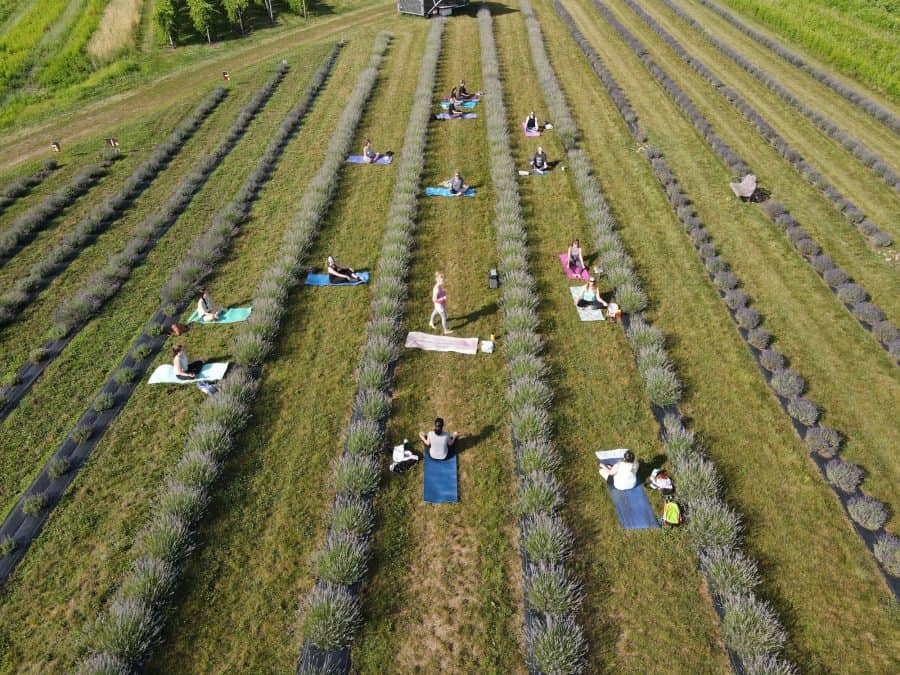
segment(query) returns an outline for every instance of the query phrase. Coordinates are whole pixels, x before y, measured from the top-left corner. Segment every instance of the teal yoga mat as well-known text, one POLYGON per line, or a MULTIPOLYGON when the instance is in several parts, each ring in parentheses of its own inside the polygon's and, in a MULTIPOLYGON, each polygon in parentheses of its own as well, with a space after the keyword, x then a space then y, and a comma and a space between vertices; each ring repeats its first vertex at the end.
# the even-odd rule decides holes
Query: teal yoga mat
POLYGON ((322 286, 337 287, 354 286, 366 283, 369 281, 369 272, 357 272, 363 279, 362 281, 331 283, 327 273, 309 273, 306 278, 305 283, 312 286, 322 286))
POLYGON ((435 460, 430 457, 427 451, 424 453, 423 492, 424 501, 431 503, 449 503, 458 502, 457 463, 456 455, 451 448, 448 458, 444 460, 435 460))
POLYGON ((197 323, 207 325, 214 325, 235 323, 244 321, 248 319, 252 311, 252 307, 241 307, 237 308, 228 308, 225 312, 217 321, 201 321, 199 312, 195 310, 188 319, 188 323, 197 323))
POLYGON ((475 194, 475 188, 469 188, 466 192, 461 195, 454 195, 448 188, 440 187, 426 187, 425 192, 426 196, 454 197, 456 196, 473 197, 475 194))
POLYGON ((172 364, 164 364, 157 367, 152 374, 148 382, 150 384, 188 384, 200 381, 214 381, 221 380, 224 376, 229 365, 228 361, 223 363, 208 363, 203 366, 199 374, 196 378, 188 379, 180 379, 176 377, 172 364))
MULTIPOLYGON (((477 105, 479 100, 467 100, 465 101, 458 101, 455 105, 459 108, 474 109, 477 105)), ((440 105, 442 109, 449 109, 450 101, 441 101, 440 105)))

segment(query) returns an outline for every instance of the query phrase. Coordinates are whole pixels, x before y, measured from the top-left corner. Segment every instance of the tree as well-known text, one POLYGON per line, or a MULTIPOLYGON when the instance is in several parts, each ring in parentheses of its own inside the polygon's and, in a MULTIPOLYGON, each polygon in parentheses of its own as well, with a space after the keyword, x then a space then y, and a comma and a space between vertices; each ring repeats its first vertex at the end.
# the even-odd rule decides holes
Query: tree
POLYGON ((168 40, 171 47, 175 47, 173 36, 173 31, 175 27, 177 15, 177 11, 176 0, 156 0, 154 10, 153 21, 159 32, 165 35, 168 40))
POLYGON ((308 18, 307 15, 307 4, 306 0, 288 0, 289 6, 294 13, 303 15, 304 19, 308 18))
POLYGON ((210 21, 215 10, 213 4, 210 0, 188 0, 189 13, 194 27, 201 33, 205 33, 208 41, 211 45, 210 21))
POLYGON ((264 6, 269 16, 271 22, 274 23, 274 13, 272 0, 254 0, 256 4, 264 6))
POLYGON ((223 4, 225 9, 226 14, 230 22, 239 24, 240 32, 244 34, 243 15, 249 5, 249 0, 223 0, 223 4))

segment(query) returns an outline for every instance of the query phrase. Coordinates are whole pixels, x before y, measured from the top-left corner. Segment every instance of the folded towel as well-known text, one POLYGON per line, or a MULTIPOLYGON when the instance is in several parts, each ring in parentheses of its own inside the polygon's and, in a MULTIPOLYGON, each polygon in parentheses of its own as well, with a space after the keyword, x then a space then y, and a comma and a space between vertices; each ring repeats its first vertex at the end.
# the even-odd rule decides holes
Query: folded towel
POLYGON ((226 310, 218 320, 212 321, 207 321, 201 320, 199 312, 195 310, 188 319, 187 323, 198 323, 208 325, 227 324, 245 321, 250 315, 252 311, 252 307, 241 307, 237 308, 230 308, 226 310))
POLYGON ((334 287, 353 286, 368 283, 369 279, 369 272, 356 272, 364 280, 351 282, 345 281, 338 283, 331 283, 327 273, 311 273, 306 276, 305 284, 313 286, 329 286, 334 287))
POLYGON ((440 113, 435 115, 435 119, 440 120, 470 119, 473 119, 477 117, 477 114, 473 113, 465 113, 461 115, 457 115, 453 116, 447 113, 440 113))
POLYGON ((203 365, 199 374, 196 378, 188 379, 179 379, 175 374, 172 364, 164 364, 157 367, 152 374, 148 382, 150 384, 188 384, 200 381, 214 381, 221 380, 224 376, 229 365, 228 361, 221 363, 208 363, 203 365))
MULTIPOLYGON (((346 161, 347 163, 364 164, 370 163, 372 162, 367 162, 363 156, 355 155, 349 155, 346 161)), ((375 161, 374 164, 390 164, 392 161, 392 155, 383 155, 375 161)))

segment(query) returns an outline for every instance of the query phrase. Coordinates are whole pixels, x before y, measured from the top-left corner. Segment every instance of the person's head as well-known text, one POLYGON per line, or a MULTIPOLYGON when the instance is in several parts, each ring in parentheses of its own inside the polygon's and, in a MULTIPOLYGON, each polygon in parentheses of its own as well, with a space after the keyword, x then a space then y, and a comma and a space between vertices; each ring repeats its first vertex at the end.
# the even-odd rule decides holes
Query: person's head
POLYGON ((434 428, 435 432, 439 434, 443 431, 444 423, 444 419, 439 417, 435 419, 434 428))
POLYGON ((535 112, 530 110, 529 117, 535 117, 535 112))
POLYGON ((457 179, 461 179, 461 175, 459 171, 455 171, 454 174, 454 178, 457 179))
POLYGON ((184 346, 180 344, 173 346, 172 351, 173 349, 173 356, 178 356, 184 352, 184 346))
POLYGON ((579 248, 580 248, 580 240, 576 238, 577 239, 574 239, 572 243, 572 247, 579 248))
POLYGON ((465 85, 465 80, 460 80, 460 86, 464 87, 465 85))
POLYGON ((624 455, 624 461, 627 462, 632 463, 635 461, 635 457, 632 451, 628 450, 627 449, 624 455))
POLYGON ((366 137, 364 146, 369 146, 371 145, 371 141, 368 137, 367 139, 366 137))
POLYGON ((441 284, 444 282, 444 276, 442 272, 439 271, 435 273, 435 279, 436 283, 441 284))
POLYGON ((202 286, 199 290, 199 293, 201 297, 206 297, 208 293, 207 289, 203 287, 202 286))
POLYGON ((589 279, 589 284, 590 286, 594 286, 596 283, 596 278, 593 276, 592 275, 589 279))
POLYGON ((538 154, 542 154, 544 151, 542 147, 543 146, 538 146, 537 151, 538 154))
POLYGON ((668 475, 666 469, 660 469, 657 474, 657 478, 664 478, 662 479, 668 478, 668 475))

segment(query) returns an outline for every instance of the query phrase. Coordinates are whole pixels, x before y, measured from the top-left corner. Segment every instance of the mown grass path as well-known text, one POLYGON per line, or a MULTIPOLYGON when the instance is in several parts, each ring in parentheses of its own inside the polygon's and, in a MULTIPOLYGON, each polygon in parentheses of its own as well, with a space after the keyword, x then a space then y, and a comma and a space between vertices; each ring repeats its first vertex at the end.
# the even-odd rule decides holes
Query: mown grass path
MULTIPOLYGON (((404 350, 395 370, 393 408, 386 435, 391 443, 416 436, 417 431, 431 429, 435 416, 444 416, 448 430, 459 430, 459 504, 427 504, 422 501, 422 466, 400 476, 389 475, 376 500, 376 532, 370 580, 363 588, 364 627, 353 649, 354 672, 522 672, 520 639, 521 606, 519 558, 515 550, 512 506, 514 487, 508 420, 503 398, 506 378, 504 361, 498 354, 477 356, 404 350)), ((486 336, 498 330, 497 292, 487 288, 487 269, 495 264, 491 227, 494 198, 489 179, 481 109, 477 120, 433 123, 422 185, 435 185, 458 170, 478 192, 474 198, 421 198, 404 330, 427 330, 434 271, 443 271, 447 278, 449 324, 455 336, 486 336)), ((477 27, 474 14, 466 13, 447 24, 436 92, 445 94, 464 77, 473 91, 481 87, 477 27)))
MULTIPOLYGON (((638 156, 614 108, 595 83, 594 75, 572 39, 551 40, 549 48, 602 184, 623 227, 622 236, 636 261, 650 297, 656 299, 652 320, 669 338, 670 352, 686 390, 681 407, 704 442, 729 488, 730 501, 747 517, 747 553, 762 563, 764 597, 772 601, 790 636, 786 655, 804 670, 853 668, 864 670, 885 668, 883 645, 892 641, 894 629, 880 576, 869 554, 853 534, 839 506, 821 480, 778 405, 771 396, 725 311, 644 160, 638 156), (841 624, 852 619, 868 627, 851 656, 840 645, 841 624), (833 600, 826 607, 818 600, 825 594, 833 600)), ((735 212, 724 213, 719 196, 699 204, 711 181, 701 173, 719 165, 712 153, 703 149, 664 93, 644 84, 647 72, 607 27, 580 3, 565 3, 626 92, 654 143, 662 146, 684 187, 698 203, 698 212, 713 232, 713 221, 736 220, 735 212), (697 143, 676 160, 675 148, 697 143)), ((785 259, 794 253, 786 251, 766 263, 781 302, 793 295, 790 284, 797 283, 785 259)), ((565 27, 548 2, 539 2, 535 9, 547 34, 564 35, 565 27)), ((804 339, 819 342, 822 353, 842 348, 846 335, 824 341, 820 330, 805 330, 804 339)), ((839 306, 806 323, 798 320, 791 326, 814 326, 825 317, 841 318, 839 306)), ((865 343, 847 353, 847 358, 880 353, 865 343)), ((777 302, 764 301, 754 289, 752 294, 765 309, 768 325, 777 302)), ((778 247, 758 236, 757 243, 766 251, 778 247)), ((773 334, 787 336, 789 332, 773 325, 773 334)), ((828 396, 816 394, 816 401, 829 402, 828 396)), ((738 255, 728 255, 737 265, 738 255)))
MULTIPOLYGON (((193 387, 171 389, 140 385, 87 464, 72 490, 64 497, 44 531, 3 591, 1 643, 6 644, 0 669, 39 670, 51 662, 65 668, 74 662, 82 646, 79 628, 95 618, 128 563, 135 530, 144 522, 153 492, 180 448, 199 392, 193 387), (34 629, 38 622, 27 618, 33 611, 41 611, 40 631, 34 629), (63 569, 58 565, 60 559, 69 561, 63 569)), ((105 364, 122 353, 158 301, 158 293, 173 259, 179 259, 188 242, 209 224, 209 216, 230 200, 264 149, 272 129, 295 103, 299 91, 328 48, 324 45, 312 47, 312 56, 291 70, 265 109, 252 124, 244 138, 151 256, 107 307, 104 317, 88 325, 70 347, 70 359, 60 359, 51 367, 84 371, 77 357, 95 359, 94 341, 102 339, 111 352, 96 364, 96 372, 87 368, 86 379, 66 394, 76 403, 56 404, 60 411, 84 405, 74 392, 95 391, 113 363, 105 364)), ((247 288, 265 267, 265 257, 247 256, 247 238, 262 231, 262 238, 268 241, 269 221, 255 217, 245 224, 228 260, 232 262, 219 267, 239 270, 231 299, 246 300, 247 288)), ((193 333, 187 343, 196 355, 214 340, 226 345, 232 330, 193 333)), ((269 75, 271 64, 266 64, 256 72, 246 73, 253 83, 269 75)), ((303 126, 293 144, 307 141, 303 126)), ((293 184, 282 188, 294 195, 297 187, 293 184)), ((317 160, 311 153, 309 167, 317 160)), ((294 62, 296 54, 286 54, 294 62)))
MULTIPOLYGON (((531 259, 541 298, 542 333, 547 343, 546 357, 555 394, 553 408, 555 442, 565 460, 560 473, 566 492, 565 518, 575 534, 573 574, 584 584, 585 602, 579 617, 589 640, 588 671, 652 672, 656 666, 658 649, 667 652, 669 668, 691 670, 703 663, 703 672, 721 672, 729 667, 718 634, 718 623, 696 568, 695 556, 684 533, 657 530, 625 531, 620 526, 603 480, 598 475, 594 450, 626 447, 634 450, 645 467, 642 477, 665 460, 657 429, 620 324, 580 322, 568 288, 578 284, 565 278, 557 256, 577 237, 590 258, 591 241, 576 188, 560 167, 547 176, 521 178, 520 189, 528 222, 531 259), (652 593, 636 587, 634 579, 654 579, 652 593), (643 649, 650 640, 655 650, 643 649), (660 632, 663 623, 671 628, 660 632)), ((511 135, 517 165, 524 169, 540 143, 551 158, 565 161, 562 145, 552 131, 539 139, 523 137, 519 125, 532 108, 542 117, 547 110, 539 88, 521 15, 513 13, 496 17, 511 135)))

